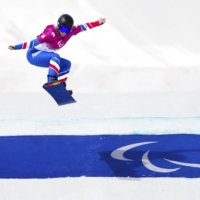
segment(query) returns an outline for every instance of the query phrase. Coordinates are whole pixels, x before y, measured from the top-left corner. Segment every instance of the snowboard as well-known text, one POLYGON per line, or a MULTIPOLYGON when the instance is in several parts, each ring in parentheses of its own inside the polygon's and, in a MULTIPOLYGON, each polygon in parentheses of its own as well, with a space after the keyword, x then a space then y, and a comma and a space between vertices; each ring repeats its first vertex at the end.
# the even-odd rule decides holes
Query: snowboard
POLYGON ((46 90, 53 98, 59 106, 73 103, 76 103, 76 101, 67 90, 63 83, 62 83, 58 81, 52 81, 54 82, 49 82, 44 84, 43 86, 44 90, 46 90))

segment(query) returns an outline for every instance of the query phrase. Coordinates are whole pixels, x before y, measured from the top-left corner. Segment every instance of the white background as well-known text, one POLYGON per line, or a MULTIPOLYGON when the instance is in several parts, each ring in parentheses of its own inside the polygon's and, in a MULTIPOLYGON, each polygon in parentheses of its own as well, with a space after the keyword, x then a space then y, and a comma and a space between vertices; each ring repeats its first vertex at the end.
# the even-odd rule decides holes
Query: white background
POLYGON ((52 1, 45 0, 41 1, 17 0, 19 1, 9 0, 3 2, 0 14, 1 18, 0 33, 1 37, 0 42, 1 60, 0 77, 3 82, 7 82, 6 86, 1 84, 0 91, 5 92, 42 92, 41 86, 46 80, 47 69, 41 69, 30 65, 26 60, 26 51, 8 51, 7 46, 11 44, 13 45, 34 39, 49 24, 56 24, 58 17, 64 13, 68 13, 72 15, 76 24, 81 24, 86 22, 95 21, 102 17, 108 18, 106 24, 100 27, 81 33, 70 40, 66 46, 59 51, 60 55, 68 59, 72 62, 72 68, 68 83, 69 86, 78 92, 102 93, 109 92, 154 92, 189 91, 195 92, 199 90, 200 84, 200 72, 199 68, 200 60, 199 54, 200 50, 200 42, 199 13, 200 3, 195 0, 191 1, 185 0, 171 0, 167 1, 153 0, 126 0, 122 1, 118 0, 103 0, 99 1, 95 0, 78 0, 72 1, 68 0, 52 1))

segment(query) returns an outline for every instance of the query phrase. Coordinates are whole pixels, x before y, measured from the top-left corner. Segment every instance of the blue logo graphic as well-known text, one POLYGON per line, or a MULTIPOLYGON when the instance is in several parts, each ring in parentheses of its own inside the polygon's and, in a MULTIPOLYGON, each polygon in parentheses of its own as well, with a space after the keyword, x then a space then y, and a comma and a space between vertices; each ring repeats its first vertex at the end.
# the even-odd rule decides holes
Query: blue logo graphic
POLYGON ((87 136, 16 136, 0 137, 0 178, 44 178, 67 177, 78 177, 82 176, 91 177, 132 177, 136 178, 143 177, 175 177, 200 178, 200 135, 186 134, 174 134, 172 135, 109 135, 87 136))

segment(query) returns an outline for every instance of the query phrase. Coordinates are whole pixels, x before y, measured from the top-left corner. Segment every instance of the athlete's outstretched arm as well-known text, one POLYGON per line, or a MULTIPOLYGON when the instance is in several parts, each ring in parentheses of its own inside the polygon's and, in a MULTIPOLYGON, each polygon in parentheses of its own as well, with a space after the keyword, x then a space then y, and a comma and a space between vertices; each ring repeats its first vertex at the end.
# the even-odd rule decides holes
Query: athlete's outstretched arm
POLYGON ((31 48, 36 46, 40 44, 41 44, 38 40, 37 38, 29 42, 26 42, 16 45, 13 46, 13 45, 8 46, 8 49, 13 50, 18 50, 31 48))
POLYGON ((106 19, 104 18, 100 18, 100 19, 94 22, 91 22, 83 24, 76 26, 75 25, 72 29, 72 34, 75 35, 81 32, 86 31, 89 29, 91 29, 99 26, 104 24, 106 21, 106 19))

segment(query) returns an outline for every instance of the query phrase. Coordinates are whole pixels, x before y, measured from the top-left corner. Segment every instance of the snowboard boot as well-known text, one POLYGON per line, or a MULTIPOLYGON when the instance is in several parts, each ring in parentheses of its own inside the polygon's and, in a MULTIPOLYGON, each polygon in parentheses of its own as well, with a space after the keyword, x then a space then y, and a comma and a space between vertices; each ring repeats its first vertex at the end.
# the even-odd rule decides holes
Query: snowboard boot
POLYGON ((57 80, 57 76, 49 75, 47 75, 47 82, 52 82, 57 80))
MULTIPOLYGON (((52 86, 54 83, 54 82, 59 81, 59 82, 61 81, 57 80, 57 76, 49 75, 47 75, 47 80, 49 84, 49 81, 52 86)), ((69 94, 72 95, 73 93, 73 91, 72 90, 68 90, 69 94)), ((61 82, 65 87, 66 89, 66 82, 61 82)))

